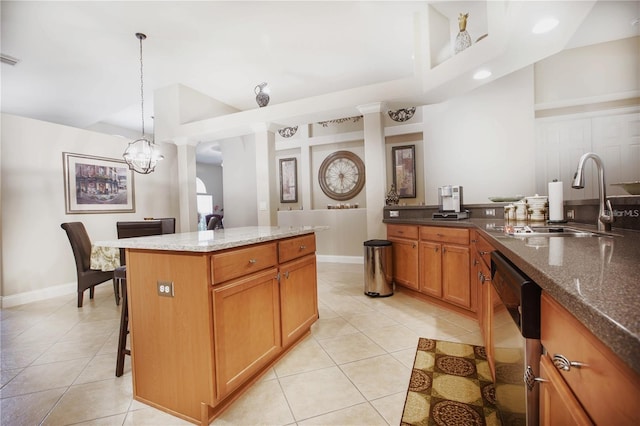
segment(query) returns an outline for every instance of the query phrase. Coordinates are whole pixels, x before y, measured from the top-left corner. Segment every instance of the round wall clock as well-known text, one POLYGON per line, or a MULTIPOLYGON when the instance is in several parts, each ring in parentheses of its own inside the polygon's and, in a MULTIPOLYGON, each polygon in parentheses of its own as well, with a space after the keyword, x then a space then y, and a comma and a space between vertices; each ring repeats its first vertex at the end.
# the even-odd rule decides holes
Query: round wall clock
POLYGON ((350 199, 357 195, 363 188, 365 181, 365 169, 364 164, 360 158, 352 152, 348 151, 337 151, 328 156, 322 163, 319 170, 318 177, 319 183, 322 190, 327 196, 335 200, 342 201, 350 199))

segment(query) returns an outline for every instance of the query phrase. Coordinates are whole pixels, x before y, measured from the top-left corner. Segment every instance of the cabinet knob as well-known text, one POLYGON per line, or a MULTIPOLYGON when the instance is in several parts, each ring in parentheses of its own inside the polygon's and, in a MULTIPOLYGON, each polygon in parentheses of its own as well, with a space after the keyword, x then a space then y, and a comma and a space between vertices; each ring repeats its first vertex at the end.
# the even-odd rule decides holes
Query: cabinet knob
POLYGON ((434 250, 436 252, 438 252, 439 248, 437 247, 435 247, 434 250))
POLYGON ((524 381, 529 391, 532 391, 535 383, 538 382, 548 382, 548 380, 542 378, 536 377, 534 372, 531 366, 527 366, 527 367, 524 374, 524 381))
POLYGON ((250 260, 249 258, 249 263, 252 264, 253 264, 257 263, 257 259, 251 258, 250 260))
POLYGON ((288 279, 289 277, 289 271, 286 271, 284 274, 285 278, 288 279))
POLYGON ((554 354, 553 359, 553 363, 558 370, 566 371, 570 371, 571 367, 579 368, 586 367, 587 364, 575 361, 571 361, 561 354, 554 354))
POLYGON ((481 272, 479 273, 480 279, 480 281, 483 285, 486 281, 487 282, 491 281, 491 279, 487 277, 481 272))
POLYGON ((414 242, 412 245, 413 250, 414 249, 416 248, 416 244, 414 242))
POLYGON ((300 248, 300 250, 305 250, 306 248, 306 246, 305 245, 301 245, 300 248))

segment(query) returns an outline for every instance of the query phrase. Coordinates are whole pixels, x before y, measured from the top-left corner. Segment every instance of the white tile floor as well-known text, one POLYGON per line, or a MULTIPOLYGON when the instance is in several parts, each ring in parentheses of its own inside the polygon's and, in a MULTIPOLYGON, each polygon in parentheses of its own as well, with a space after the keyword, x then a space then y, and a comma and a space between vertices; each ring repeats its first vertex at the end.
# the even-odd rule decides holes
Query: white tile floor
MULTIPOLYGON (((312 328, 312 333, 280 361, 242 397, 211 424, 220 425, 399 425, 418 336, 482 345, 479 328, 475 321, 397 292, 389 298, 369 298, 363 294, 363 265, 319 263, 318 268, 318 283, 320 318, 312 328)), ((173 425, 189 423, 133 400, 129 356, 125 365, 125 375, 119 378, 114 375, 120 310, 114 303, 112 285, 97 286, 95 299, 91 303, 86 294, 84 308, 76 308, 75 294, 1 310, 1 425, 173 425)))

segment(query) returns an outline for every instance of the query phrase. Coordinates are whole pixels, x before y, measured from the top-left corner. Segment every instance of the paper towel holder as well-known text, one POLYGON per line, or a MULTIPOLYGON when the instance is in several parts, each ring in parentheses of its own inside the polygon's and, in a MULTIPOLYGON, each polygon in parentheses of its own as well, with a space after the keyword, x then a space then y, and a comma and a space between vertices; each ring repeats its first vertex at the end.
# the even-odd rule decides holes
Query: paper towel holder
MULTIPOLYGON (((564 201, 563 203, 563 208, 562 206, 563 212, 563 219, 559 220, 551 220, 550 217, 547 221, 548 224, 561 224, 569 222, 565 219, 564 218, 564 201)), ((548 202, 551 203, 551 194, 549 194, 548 202)), ((558 182, 558 179, 553 179, 552 183, 553 182, 558 182)))

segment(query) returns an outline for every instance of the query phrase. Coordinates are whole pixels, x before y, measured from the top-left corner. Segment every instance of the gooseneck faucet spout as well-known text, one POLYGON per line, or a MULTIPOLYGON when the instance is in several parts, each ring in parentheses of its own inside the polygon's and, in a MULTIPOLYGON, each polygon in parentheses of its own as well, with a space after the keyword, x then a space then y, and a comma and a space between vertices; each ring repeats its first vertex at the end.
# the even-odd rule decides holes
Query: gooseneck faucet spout
POLYGON ((598 231, 611 231, 611 224, 614 220, 613 211, 610 201, 606 199, 605 181, 604 174, 604 166, 601 158, 596 153, 585 153, 580 159, 572 183, 572 187, 576 189, 584 189, 584 174, 583 170, 586 160, 590 158, 595 162, 598 172, 599 216, 597 221, 598 231))

